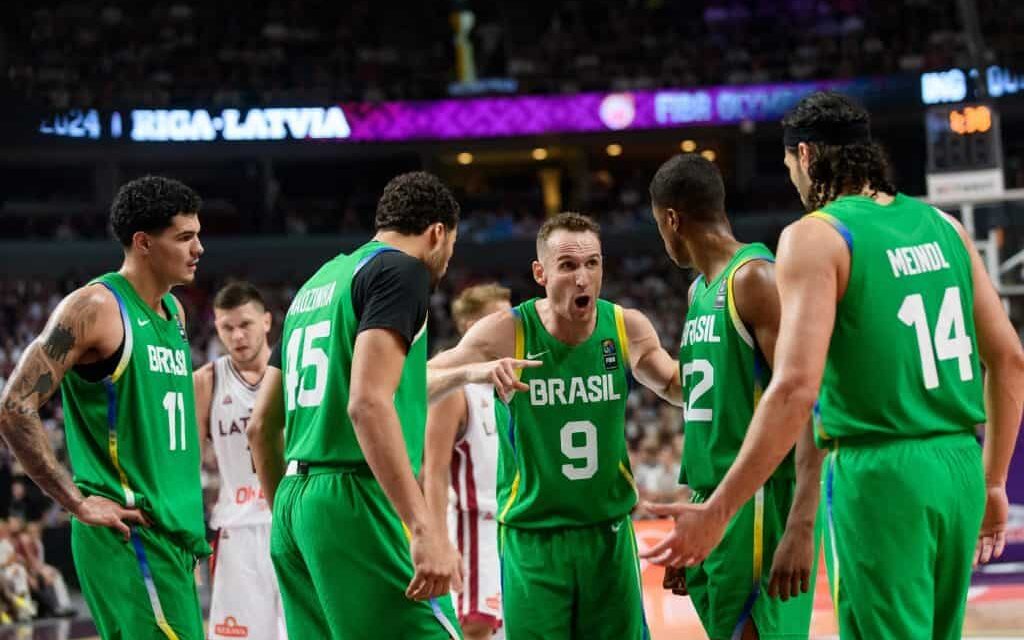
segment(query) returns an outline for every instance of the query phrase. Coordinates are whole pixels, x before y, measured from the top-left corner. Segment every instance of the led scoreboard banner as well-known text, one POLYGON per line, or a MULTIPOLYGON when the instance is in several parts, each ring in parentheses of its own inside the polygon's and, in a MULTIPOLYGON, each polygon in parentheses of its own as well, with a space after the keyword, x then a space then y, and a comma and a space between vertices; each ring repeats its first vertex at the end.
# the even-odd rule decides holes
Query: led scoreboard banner
POLYGON ((961 198, 967 200, 1001 195, 1004 190, 1000 130, 998 114, 992 105, 983 103, 964 103, 960 104, 930 107, 926 113, 927 177, 929 198, 946 201, 961 198))
POLYGON ((865 100, 890 93, 895 81, 884 77, 792 83, 707 87, 566 95, 527 95, 415 101, 347 102, 329 105, 239 108, 131 108, 119 110, 77 109, 41 115, 25 114, 35 120, 34 131, 24 118, 5 118, 0 124, 23 140, 30 133, 37 143, 43 140, 122 143, 189 143, 290 142, 311 141, 361 143, 465 140, 544 135, 666 129, 694 126, 713 126, 777 120, 806 94, 821 90, 837 90, 865 100))

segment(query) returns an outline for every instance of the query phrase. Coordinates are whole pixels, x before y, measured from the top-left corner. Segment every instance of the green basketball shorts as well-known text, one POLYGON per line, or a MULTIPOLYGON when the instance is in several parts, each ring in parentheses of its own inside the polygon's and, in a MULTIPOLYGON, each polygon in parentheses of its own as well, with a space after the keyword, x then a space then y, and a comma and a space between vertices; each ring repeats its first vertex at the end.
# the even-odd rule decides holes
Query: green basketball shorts
POLYGON ((499 526, 499 549, 502 577, 503 610, 507 640, 647 640, 650 636, 644 616, 637 546, 630 517, 626 515, 611 522, 576 528, 528 529, 499 526))
POLYGON ((827 520, 825 536, 827 569, 841 637, 845 639, 899 638, 903 640, 941 640, 961 637, 973 556, 984 510, 985 494, 980 447, 969 433, 921 439, 891 439, 854 445, 844 441, 834 445, 824 463, 822 500, 827 520))
MULTIPOLYGON (((741 508, 729 523, 721 542, 703 562, 686 570, 686 584, 694 606, 711 640, 727 640, 739 632, 752 618, 761 639, 807 639, 813 606, 816 565, 812 568, 809 592, 785 601, 767 595, 773 557, 783 534, 795 491, 795 480, 772 478, 741 508)), ((694 490, 692 502, 703 502, 711 492, 694 490)))
POLYGON ((348 469, 314 467, 299 475, 294 461, 275 494, 270 551, 280 587, 288 636, 297 639, 310 638, 340 640, 448 640, 461 638, 449 595, 428 601, 412 601, 404 593, 414 574, 406 529, 368 467, 348 469))
POLYGON ((196 557, 188 551, 147 527, 133 527, 130 541, 125 541, 120 533, 105 527, 93 527, 72 519, 72 553, 84 597, 92 614, 100 636, 105 640, 204 640, 202 615, 195 580, 196 557))

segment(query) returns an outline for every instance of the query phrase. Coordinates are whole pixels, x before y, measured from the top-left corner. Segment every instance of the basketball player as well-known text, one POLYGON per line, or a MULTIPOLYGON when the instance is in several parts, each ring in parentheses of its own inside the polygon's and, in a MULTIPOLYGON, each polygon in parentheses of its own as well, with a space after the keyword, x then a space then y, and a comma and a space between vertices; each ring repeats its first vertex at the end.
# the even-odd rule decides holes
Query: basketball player
MULTIPOLYGON (((713 492, 739 451, 759 396, 769 380, 779 324, 779 304, 771 252, 763 244, 742 244, 734 238, 725 210, 725 189, 717 166, 697 154, 677 155, 662 165, 650 184, 653 213, 670 258, 679 266, 696 268, 698 276, 689 290, 689 304, 679 354, 682 376, 686 438, 680 481, 692 488, 691 502, 701 503, 713 492)), ((730 522, 722 542, 703 563, 685 570, 685 584, 709 638, 808 638, 812 607, 815 557, 815 526, 822 455, 815 449, 810 428, 797 446, 798 472, 791 455, 730 522), (774 572, 765 560, 774 556, 774 572), (782 599, 761 597, 762 591, 782 599)))
POLYGON ((494 313, 473 326, 455 349, 438 355, 430 364, 438 369, 514 355, 544 362, 540 367, 523 370, 521 382, 529 387, 498 409, 499 455, 497 491, 504 622, 508 639, 641 639, 649 636, 643 613, 640 572, 630 514, 637 501, 624 434, 628 389, 632 376, 673 404, 682 405, 678 365, 663 349, 651 323, 642 313, 599 299, 603 266, 598 226, 589 217, 564 212, 547 220, 538 232, 534 280, 545 288, 545 297, 527 301, 508 313, 494 313))
POLYGON ((257 392, 266 372, 271 352, 267 339, 271 324, 271 316, 258 289, 248 282, 232 282, 218 291, 213 300, 215 327, 227 354, 197 369, 194 378, 197 416, 201 441, 212 443, 220 478, 219 496, 211 517, 210 527, 218 531, 210 608, 210 638, 244 636, 256 640, 285 638, 280 595, 270 556, 270 512, 254 469, 246 437, 246 429, 257 392))
POLYGON ((509 359, 456 370, 428 379, 426 367, 426 321, 430 289, 444 274, 454 246, 459 207, 447 188, 433 175, 415 171, 390 180, 377 206, 375 239, 326 263, 298 292, 285 319, 280 362, 271 370, 257 399, 249 431, 257 472, 274 512, 270 549, 281 589, 289 637, 297 638, 361 639, 365 637, 434 639, 460 638, 448 591, 460 588, 460 561, 443 528, 430 515, 415 475, 421 462, 428 398, 471 382, 495 381, 504 393, 516 387, 515 367, 530 364, 509 359))
POLYGON ((197 557, 208 555, 199 475, 200 451, 195 420, 191 360, 182 306, 169 291, 175 285, 192 283, 203 248, 198 238, 200 198, 179 181, 146 176, 121 186, 111 206, 111 226, 126 255, 120 271, 100 276, 67 296, 56 308, 41 335, 27 349, 3 392, 0 408, 0 431, 29 476, 72 515, 72 549, 81 586, 102 638, 156 638, 200 640, 204 632, 193 572, 197 557), (75 481, 56 461, 37 410, 61 387, 67 443, 75 481))
MULTIPOLYGON (((496 424, 494 387, 490 384, 469 384, 449 394, 431 406, 428 414, 423 469, 424 492, 428 507, 439 523, 447 523, 449 534, 454 539, 462 559, 463 590, 455 595, 457 616, 466 640, 483 640, 491 637, 501 626, 500 569, 498 565, 495 480, 497 471, 498 437, 496 424), (449 487, 453 488, 454 501, 449 505, 449 487)), ((467 288, 452 302, 452 316, 461 335, 480 319, 492 313, 510 310, 510 290, 495 284, 484 284, 467 288)))
POLYGON ((784 119, 785 163, 809 214, 786 229, 780 241, 777 276, 783 312, 772 380, 758 407, 738 458, 713 495, 704 504, 678 506, 675 530, 648 554, 657 562, 677 566, 701 561, 721 539, 728 521, 772 473, 798 437, 813 407, 817 444, 830 450, 824 466, 823 499, 827 520, 826 555, 840 635, 845 638, 960 638, 973 559, 986 562, 1003 551, 1007 518, 1006 477, 1018 430, 1024 392, 1024 353, 977 252, 960 224, 931 206, 897 192, 888 179, 883 151, 871 141, 868 113, 847 98, 834 93, 816 93, 802 100, 784 119), (974 426, 987 418, 987 432, 983 453, 974 439, 974 426), (987 367, 984 381, 978 357, 987 367))

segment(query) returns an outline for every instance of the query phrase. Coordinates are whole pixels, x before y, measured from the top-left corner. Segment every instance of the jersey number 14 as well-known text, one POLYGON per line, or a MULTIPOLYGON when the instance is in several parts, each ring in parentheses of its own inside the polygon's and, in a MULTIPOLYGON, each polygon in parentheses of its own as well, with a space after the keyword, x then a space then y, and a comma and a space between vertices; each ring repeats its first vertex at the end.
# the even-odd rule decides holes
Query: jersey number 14
POLYGON ((901 322, 915 329, 922 367, 924 385, 926 389, 934 389, 940 386, 936 361, 957 360, 960 378, 963 382, 972 380, 974 374, 970 357, 973 351, 971 341, 966 333, 959 287, 949 287, 945 291, 934 332, 934 336, 929 330, 925 309, 924 300, 921 294, 912 294, 905 297, 897 315, 901 322))

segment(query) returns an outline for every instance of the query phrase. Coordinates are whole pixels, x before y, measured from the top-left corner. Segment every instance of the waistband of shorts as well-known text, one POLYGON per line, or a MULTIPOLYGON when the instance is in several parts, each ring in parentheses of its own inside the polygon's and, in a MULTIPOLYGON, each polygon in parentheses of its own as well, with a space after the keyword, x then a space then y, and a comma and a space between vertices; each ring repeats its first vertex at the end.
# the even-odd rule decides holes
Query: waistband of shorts
POLYGON ((631 520, 631 513, 627 513, 622 515, 599 521, 590 523, 570 524, 534 527, 498 522, 499 527, 524 533, 531 534, 550 534, 583 531, 593 529, 601 529, 627 520, 631 520))
POLYGON ((290 460, 287 464, 285 472, 285 476, 306 476, 336 474, 352 474, 370 476, 372 477, 372 472, 366 463, 351 463, 347 464, 337 463, 318 463, 295 460, 290 460))
MULTIPOLYGON (((691 502, 704 502, 716 490, 718 485, 713 485, 709 487, 699 487, 691 485, 687 485, 694 496, 698 497, 699 501, 691 499, 691 502)), ((787 476, 772 475, 762 486, 789 485, 795 484, 795 477, 787 476)))
POLYGON ((978 445, 978 440, 973 432, 964 431, 952 433, 936 433, 922 436, 908 437, 897 437, 886 435, 868 435, 833 439, 824 443, 827 450, 834 451, 841 449, 855 449, 905 445, 922 446, 940 446, 947 447, 966 446, 971 444, 978 445))

